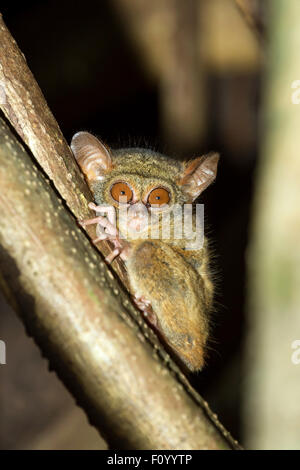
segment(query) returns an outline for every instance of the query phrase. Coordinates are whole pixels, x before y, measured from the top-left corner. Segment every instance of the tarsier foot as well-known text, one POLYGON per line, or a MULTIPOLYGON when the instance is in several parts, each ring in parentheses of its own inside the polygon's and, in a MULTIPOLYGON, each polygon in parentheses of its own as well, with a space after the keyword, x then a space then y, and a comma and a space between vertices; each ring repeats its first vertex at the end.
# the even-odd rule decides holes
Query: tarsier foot
POLYGON ((148 300, 144 297, 137 297, 133 296, 133 301, 138 308, 142 311, 143 315, 145 318, 152 326, 157 327, 157 317, 153 311, 150 301, 148 300))

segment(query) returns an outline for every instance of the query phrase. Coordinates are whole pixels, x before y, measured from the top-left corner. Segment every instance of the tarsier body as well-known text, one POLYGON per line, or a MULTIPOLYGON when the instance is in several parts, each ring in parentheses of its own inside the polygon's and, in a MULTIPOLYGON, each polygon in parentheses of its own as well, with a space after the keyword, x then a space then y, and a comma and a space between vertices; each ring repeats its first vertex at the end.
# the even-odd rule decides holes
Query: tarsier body
POLYGON ((203 226, 198 227, 198 220, 195 212, 181 210, 192 203, 215 178, 219 156, 213 153, 188 162, 179 162, 152 151, 143 149, 130 149, 110 150, 94 136, 86 132, 78 132, 72 139, 71 148, 92 190, 96 204, 89 204, 98 214, 95 218, 83 222, 83 224, 96 223, 98 236, 96 242, 107 238, 112 241, 115 248, 108 261, 119 255, 124 260, 134 300, 152 326, 169 347, 191 371, 199 370, 204 366, 205 348, 209 331, 209 313, 212 305, 213 287, 209 274, 207 240, 198 232, 203 230, 203 226))

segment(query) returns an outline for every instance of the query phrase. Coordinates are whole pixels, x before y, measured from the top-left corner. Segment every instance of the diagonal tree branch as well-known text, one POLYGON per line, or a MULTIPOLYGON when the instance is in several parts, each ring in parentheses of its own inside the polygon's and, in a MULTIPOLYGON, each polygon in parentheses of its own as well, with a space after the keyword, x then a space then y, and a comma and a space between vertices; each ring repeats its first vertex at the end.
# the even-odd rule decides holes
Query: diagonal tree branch
POLYGON ((261 1, 255 0, 235 0, 235 3, 241 14, 244 18, 247 24, 254 32, 260 42, 264 43, 265 37, 265 26, 263 21, 261 17, 261 1))
MULTIPOLYGON (((79 219, 88 218, 95 215, 88 207, 88 203, 93 200, 91 193, 64 137, 55 119, 47 105, 44 97, 27 64, 26 60, 6 26, 0 13, 0 84, 3 97, 1 106, 5 115, 38 162, 52 181, 74 215, 79 219)), ((119 258, 113 262, 113 267, 125 285, 129 288, 123 264, 119 258)), ((104 241, 97 245, 103 254, 107 255, 110 250, 110 242, 104 241)), ((95 226, 89 226, 85 229, 91 238, 95 238, 95 226)))
POLYGON ((89 199, 89 193, 58 127, 40 92, 32 92, 37 86, 24 61, 20 61, 20 53, 5 27, 1 27, 0 34, 1 80, 4 81, 7 100, 3 107, 6 115, 30 148, 54 185, 47 179, 2 120, 0 124, 0 266, 2 274, 2 287, 42 351, 65 384, 88 415, 90 420, 104 435, 110 445, 118 448, 159 449, 201 449, 240 448, 212 413, 207 404, 191 387, 185 377, 164 351, 154 333, 147 326, 136 309, 132 305, 127 294, 76 223, 73 216, 56 193, 60 191, 74 215, 81 217, 87 215, 86 203, 89 199), (80 181, 79 190, 69 190, 70 173, 74 182, 80 181), (24 96, 32 102, 28 107, 24 96), (2 33, 6 42, 3 50, 2 33))

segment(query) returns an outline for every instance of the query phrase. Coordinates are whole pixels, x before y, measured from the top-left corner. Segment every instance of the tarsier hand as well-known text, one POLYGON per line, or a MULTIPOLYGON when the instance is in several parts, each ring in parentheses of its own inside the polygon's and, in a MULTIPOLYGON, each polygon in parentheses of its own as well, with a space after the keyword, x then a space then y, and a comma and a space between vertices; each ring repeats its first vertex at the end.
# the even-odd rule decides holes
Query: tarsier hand
POLYGON ((215 180, 219 156, 215 152, 198 158, 188 162, 180 162, 152 151, 143 149, 127 149, 111 150, 94 136, 86 132, 78 132, 72 139, 71 148, 87 180, 95 199, 89 206, 97 215, 92 219, 81 221, 81 225, 97 224, 97 236, 94 243, 107 239, 113 244, 113 251, 106 259, 109 263, 117 256, 121 257, 124 261, 135 303, 171 351, 179 360, 192 371, 201 370, 205 361, 205 349, 209 332, 209 316, 213 295, 213 286, 209 272, 209 259, 207 242, 203 234, 203 224, 198 224, 197 212, 189 211, 187 218, 185 209, 215 180))
POLYGON ((123 260, 128 254, 129 245, 125 240, 121 240, 116 224, 115 212, 111 206, 103 205, 96 205, 94 202, 89 203, 89 208, 96 211, 96 213, 107 214, 107 218, 102 215, 97 215, 95 218, 79 221, 80 225, 84 227, 91 224, 97 224, 97 237, 93 241, 94 245, 103 240, 108 240, 112 242, 114 248, 113 252, 108 255, 105 259, 109 264, 119 255, 123 260))

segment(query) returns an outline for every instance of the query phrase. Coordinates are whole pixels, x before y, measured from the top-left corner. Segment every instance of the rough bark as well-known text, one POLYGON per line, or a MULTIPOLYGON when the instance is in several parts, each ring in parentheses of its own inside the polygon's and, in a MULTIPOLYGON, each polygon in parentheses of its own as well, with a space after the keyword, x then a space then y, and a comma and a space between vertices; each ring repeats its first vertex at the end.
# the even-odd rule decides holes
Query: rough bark
MULTIPOLYGON (((91 193, 64 137, 55 119, 48 106, 43 95, 28 66, 26 60, 6 26, 0 13, 0 80, 1 94, 0 105, 7 118, 55 186, 74 215, 79 219, 88 218, 96 214, 88 208, 88 203, 93 200, 91 193)), ((123 282, 129 287, 123 265, 119 258, 113 262, 113 267, 123 282)), ((96 245, 105 256, 110 252, 110 243, 105 241, 96 245)), ((95 226, 89 226, 85 229, 91 238, 95 238, 95 226)))

